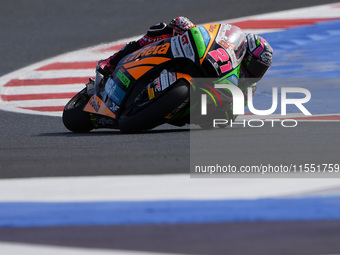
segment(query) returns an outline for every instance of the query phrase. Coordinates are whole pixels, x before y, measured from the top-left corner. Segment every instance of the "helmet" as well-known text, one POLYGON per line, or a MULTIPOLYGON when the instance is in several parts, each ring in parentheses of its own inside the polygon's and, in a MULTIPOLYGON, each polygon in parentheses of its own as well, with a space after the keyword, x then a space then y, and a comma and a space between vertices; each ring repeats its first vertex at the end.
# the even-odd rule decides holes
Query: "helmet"
POLYGON ((254 78, 254 82, 260 80, 265 74, 272 64, 273 50, 269 43, 262 37, 251 33, 246 36, 247 38, 247 51, 242 61, 242 68, 246 77, 249 78, 254 78))
POLYGON ((176 35, 181 35, 183 34, 190 29, 194 27, 196 27, 196 25, 191 22, 188 18, 184 17, 177 17, 179 18, 172 19, 170 23, 169 22, 169 26, 173 28, 173 34, 176 35))

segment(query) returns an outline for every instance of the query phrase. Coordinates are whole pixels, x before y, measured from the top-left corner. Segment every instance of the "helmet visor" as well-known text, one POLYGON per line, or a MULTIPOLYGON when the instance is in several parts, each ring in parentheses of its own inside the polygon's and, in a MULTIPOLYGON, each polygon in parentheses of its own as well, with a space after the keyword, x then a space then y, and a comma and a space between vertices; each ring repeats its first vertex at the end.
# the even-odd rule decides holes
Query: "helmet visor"
POLYGON ((253 78, 262 78, 268 70, 270 66, 269 66, 265 63, 259 59, 254 57, 250 55, 248 58, 246 57, 243 62, 243 64, 246 70, 250 75, 253 78))

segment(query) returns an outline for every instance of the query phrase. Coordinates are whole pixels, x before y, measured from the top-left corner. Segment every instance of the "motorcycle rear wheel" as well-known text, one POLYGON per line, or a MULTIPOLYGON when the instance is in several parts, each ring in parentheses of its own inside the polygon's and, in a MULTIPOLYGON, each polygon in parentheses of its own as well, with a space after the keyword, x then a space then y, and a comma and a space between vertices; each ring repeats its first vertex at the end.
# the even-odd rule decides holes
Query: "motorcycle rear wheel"
POLYGON ((164 123, 164 117, 173 111, 189 97, 189 84, 185 79, 180 79, 169 90, 158 98, 152 103, 143 109, 130 115, 126 115, 122 114, 119 120, 118 126, 120 130, 124 133, 138 133, 145 130, 149 130, 155 127, 164 123))
POLYGON ((84 89, 74 96, 66 105, 64 109, 62 118, 64 126, 71 131, 76 132, 88 132, 93 129, 94 129, 94 126, 92 122, 91 123, 90 113, 86 112, 83 111, 83 109, 88 102, 90 98, 86 91, 85 87, 84 89))

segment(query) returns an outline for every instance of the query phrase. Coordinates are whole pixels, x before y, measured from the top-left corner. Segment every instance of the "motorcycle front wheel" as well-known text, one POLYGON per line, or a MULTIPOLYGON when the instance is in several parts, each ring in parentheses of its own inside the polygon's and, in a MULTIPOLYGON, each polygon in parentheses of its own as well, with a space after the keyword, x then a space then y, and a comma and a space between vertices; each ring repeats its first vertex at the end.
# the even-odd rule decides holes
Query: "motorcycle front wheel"
POLYGON ((66 128, 73 132, 88 132, 93 129, 94 129, 94 124, 91 122, 90 113, 82 111, 88 102, 90 98, 86 91, 86 88, 82 90, 71 99, 66 105, 64 109, 62 119, 64 124, 66 128))

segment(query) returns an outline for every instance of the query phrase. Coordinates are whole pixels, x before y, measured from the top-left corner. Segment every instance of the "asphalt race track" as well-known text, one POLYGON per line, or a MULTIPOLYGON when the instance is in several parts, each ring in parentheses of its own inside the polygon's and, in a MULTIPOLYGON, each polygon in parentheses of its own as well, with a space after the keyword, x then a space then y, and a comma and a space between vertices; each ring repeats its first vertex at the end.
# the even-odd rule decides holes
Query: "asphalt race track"
MULTIPOLYGON (((315 5, 331 3, 339 1, 321 0, 281 1, 265 0, 258 2, 249 0, 227 1, 209 0, 167 1, 145 0, 115 0, 109 1, 53 0, 3 0, 0 4, 0 30, 1 34, 0 53, 0 76, 39 61, 67 52, 90 46, 143 34, 149 26, 160 21, 168 22, 171 18, 182 15, 188 17, 196 23, 202 23, 315 5)), ((0 111, 0 179, 36 177, 146 175, 188 173, 190 166, 190 136, 188 127, 176 128, 165 125, 143 134, 126 135, 114 130, 100 130, 85 134, 72 134, 64 127, 60 118, 0 111)), ((145 251, 191 254, 340 254, 340 220, 250 222, 177 224, 100 226, 77 226, 6 228, 0 227, 0 241, 75 247, 145 251)), ((257 129, 240 127, 223 131, 221 141, 231 145, 226 152, 233 164, 260 164, 264 162, 272 164, 339 163, 339 134, 340 122, 301 122, 295 129, 286 129, 280 126, 257 129)))

